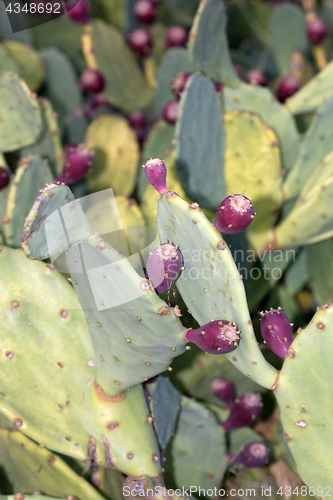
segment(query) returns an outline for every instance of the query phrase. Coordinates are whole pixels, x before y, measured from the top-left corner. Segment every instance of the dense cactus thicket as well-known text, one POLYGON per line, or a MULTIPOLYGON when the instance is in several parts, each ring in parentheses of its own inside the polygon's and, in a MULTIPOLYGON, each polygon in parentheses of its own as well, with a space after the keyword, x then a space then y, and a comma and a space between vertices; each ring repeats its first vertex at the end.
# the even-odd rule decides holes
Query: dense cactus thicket
POLYGON ((19 11, 22 31, 11 30, 8 2, 0 7, 0 500, 118 500, 140 496, 157 500, 207 498, 330 498, 333 483, 331 405, 333 338, 333 127, 333 1, 197 0, 80 0, 67 5, 68 13, 33 26, 26 8, 19 11))

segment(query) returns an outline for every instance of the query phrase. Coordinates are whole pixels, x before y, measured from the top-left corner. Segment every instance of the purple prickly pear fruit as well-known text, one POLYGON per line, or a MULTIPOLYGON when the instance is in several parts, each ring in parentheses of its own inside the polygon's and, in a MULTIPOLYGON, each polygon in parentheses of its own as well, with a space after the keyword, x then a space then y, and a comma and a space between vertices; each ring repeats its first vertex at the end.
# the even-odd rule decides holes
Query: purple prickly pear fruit
POLYGON ((91 6, 89 1, 87 0, 79 0, 79 2, 73 7, 71 7, 71 3, 73 4, 76 2, 69 2, 67 5, 67 15, 74 21, 78 23, 85 24, 89 22, 90 20, 90 14, 91 6))
POLYGON ((178 248, 169 243, 165 243, 155 248, 150 254, 147 260, 146 269, 146 273, 149 279, 153 283, 154 287, 158 294, 162 293, 170 287, 177 279, 182 269, 182 257, 178 248))
POLYGON ((129 36, 128 41, 130 46, 132 50, 137 56, 144 57, 148 56, 150 54, 152 47, 152 37, 150 33, 146 30, 138 28, 138 29, 133 30, 129 36))
POLYGON ((89 170, 92 164, 93 157, 93 153, 90 149, 83 145, 79 145, 72 148, 67 152, 63 169, 62 173, 56 178, 55 182, 69 184, 77 181, 84 177, 89 170))
POLYGON ((273 352, 284 360, 293 341, 293 334, 291 325, 286 315, 282 311, 280 307, 276 310, 272 309, 266 313, 261 312, 260 325, 261 333, 264 341, 273 352))
POLYGON ((171 89, 176 98, 179 99, 181 95, 184 90, 186 84, 192 73, 187 73, 181 72, 176 75, 173 79, 171 83, 171 89))
POLYGON ((133 11, 134 15, 138 21, 146 24, 150 24, 155 21, 157 12, 154 3, 150 0, 139 0, 135 3, 133 11))
POLYGON ((300 89, 301 85, 300 79, 293 75, 288 75, 281 78, 279 86, 277 92, 277 96, 280 102, 286 102, 284 101, 293 95, 300 89))
POLYGON ((238 346, 239 338, 239 332, 235 324, 224 320, 215 320, 202 326, 197 329, 191 329, 187 330, 185 337, 187 340, 195 344, 204 351, 210 354, 225 354, 230 352, 238 346))
POLYGON ((133 128, 145 128, 147 124, 147 121, 144 113, 140 110, 138 110, 131 112, 128 116, 129 123, 130 123, 133 128))
POLYGON ((95 110, 101 107, 106 107, 110 108, 111 106, 110 102, 107 99, 102 93, 97 93, 93 95, 91 105, 93 110, 95 110))
POLYGON ((176 123, 178 116, 179 102, 177 101, 169 101, 164 105, 162 113, 162 116, 165 121, 170 124, 173 125, 176 123))
POLYGON ((80 86, 82 91, 84 95, 90 95, 99 93, 103 91, 105 84, 104 78, 99 71, 90 68, 86 68, 80 76, 80 86))
POLYGON ((156 159, 151 159, 143 166, 145 171, 146 176, 150 184, 161 194, 168 191, 166 180, 167 173, 166 168, 164 161, 163 161, 158 158, 154 158, 156 159))
POLYGON ((245 445, 239 453, 232 459, 232 463, 238 463, 242 464, 247 467, 255 468, 256 467, 261 467, 268 463, 269 457, 269 449, 264 444, 259 441, 254 441, 245 445))
POLYGON ((145 143, 148 137, 148 134, 145 128, 139 127, 135 127, 135 129, 134 129, 136 133, 138 141, 141 147, 145 143))
POLYGON ((226 421, 221 424, 221 425, 226 432, 230 431, 234 429, 246 426, 252 424, 255 419, 259 416, 262 410, 262 399, 260 395, 250 392, 244 394, 236 400, 226 421))
POLYGON ((267 86, 268 82, 267 78, 266 77, 261 71, 257 69, 252 69, 254 70, 251 70, 247 73, 246 78, 247 83, 254 85, 265 86, 267 86))
POLYGON ((306 30, 307 34, 309 40, 312 45, 318 45, 322 43, 326 37, 328 32, 328 26, 322 19, 318 18, 307 22, 306 30))
POLYGON ((8 171, 5 168, 1 167, 0 168, 0 190, 4 189, 9 184, 10 178, 8 171))
POLYGON ((172 26, 168 28, 166 35, 166 43, 165 41, 166 48, 182 47, 186 46, 188 39, 188 35, 186 29, 180 26, 172 26))
POLYGON ((216 92, 221 93, 222 93, 223 89, 223 84, 220 82, 215 82, 214 84, 216 92))
POLYGON ((231 409, 234 403, 235 395, 234 388, 232 384, 229 380, 221 378, 217 378, 211 383, 211 387, 212 391, 216 397, 225 402, 228 409, 231 409))
POLYGON ((232 194, 223 200, 217 211, 214 225, 217 230, 226 234, 236 234, 246 229, 250 225, 255 214, 253 206, 250 199, 240 194, 232 194))

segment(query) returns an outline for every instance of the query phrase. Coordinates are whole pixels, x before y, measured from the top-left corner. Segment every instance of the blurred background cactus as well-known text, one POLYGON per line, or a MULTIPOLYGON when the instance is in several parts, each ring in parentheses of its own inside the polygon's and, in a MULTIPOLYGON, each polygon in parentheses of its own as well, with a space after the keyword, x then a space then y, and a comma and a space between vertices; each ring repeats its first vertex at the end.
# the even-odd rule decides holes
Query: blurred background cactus
POLYGON ((330 497, 333 478, 330 458, 333 441, 331 420, 333 224, 333 0, 79 0, 66 14, 34 26, 24 2, 19 8, 20 31, 13 32, 9 20, 14 4, 0 3, 0 395, 0 499, 120 500, 137 496, 169 497, 273 498, 330 497))

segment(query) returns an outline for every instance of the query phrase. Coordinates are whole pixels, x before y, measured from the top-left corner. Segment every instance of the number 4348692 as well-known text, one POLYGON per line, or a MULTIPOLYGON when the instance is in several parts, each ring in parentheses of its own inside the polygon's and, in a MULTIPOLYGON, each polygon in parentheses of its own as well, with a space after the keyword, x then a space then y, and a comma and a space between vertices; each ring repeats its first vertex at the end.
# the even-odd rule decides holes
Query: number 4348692
POLYGON ((22 7, 20 3, 11 3, 6 7, 6 11, 10 13, 18 13, 22 12, 27 13, 41 13, 39 14, 46 13, 61 14, 60 7, 60 3, 48 3, 44 4, 42 1, 37 3, 26 3, 22 7))
POLYGON ((278 489, 277 494, 282 496, 285 495, 289 497, 290 495, 308 496, 306 495, 320 497, 322 496, 327 497, 331 496, 331 486, 321 487, 322 486, 316 487, 311 486, 309 487, 305 486, 297 487, 293 489, 289 486, 282 487, 282 486, 278 489))

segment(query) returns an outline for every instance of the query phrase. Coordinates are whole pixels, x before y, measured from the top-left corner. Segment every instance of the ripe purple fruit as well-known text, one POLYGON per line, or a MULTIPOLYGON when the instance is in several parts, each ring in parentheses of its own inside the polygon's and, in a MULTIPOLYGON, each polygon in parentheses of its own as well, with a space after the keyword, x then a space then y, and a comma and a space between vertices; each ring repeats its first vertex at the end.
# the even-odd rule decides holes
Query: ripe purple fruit
POLYGON ((111 107, 111 105, 110 103, 104 95, 105 94, 99 93, 97 93, 93 95, 91 104, 93 109, 97 109, 101 107, 111 107))
POLYGON ((1 167, 0 168, 0 190, 4 189, 9 184, 10 178, 8 171, 5 168, 1 167))
POLYGON ((226 234, 236 234, 246 229, 250 225, 255 214, 251 200, 240 194, 232 194, 223 200, 217 211, 214 225, 217 230, 226 234))
POLYGON ((154 3, 150 0, 139 0, 135 3, 133 11, 134 15, 138 21, 146 24, 150 24, 155 21, 157 12, 154 3))
POLYGON ((129 36, 128 41, 131 48, 136 55, 142 57, 148 56, 150 54, 152 47, 152 37, 150 33, 146 30, 138 28, 138 29, 133 30, 129 36))
POLYGON ((158 158, 150 159, 144 166, 145 174, 150 184, 161 194, 168 191, 166 180, 167 173, 166 168, 164 161, 163 161, 158 158))
POLYGON ((178 248, 171 244, 166 243, 155 248, 150 254, 147 260, 146 269, 146 274, 149 280, 153 283, 154 287, 158 294, 162 293, 169 288, 177 280, 182 268, 182 257, 178 248))
POLYGON ((261 71, 257 69, 253 69, 247 73, 246 78, 247 83, 254 85, 265 86, 267 86, 268 82, 267 78, 266 77, 261 71))
POLYGON ((171 89, 176 98, 179 99, 181 94, 184 90, 186 84, 192 73, 187 73, 181 72, 176 75, 173 79, 171 83, 171 89))
POLYGON ((188 329, 184 337, 189 341, 195 344, 204 351, 210 354, 225 354, 231 352, 238 346, 239 338, 239 332, 235 324, 224 320, 215 320, 202 326, 197 329, 188 329))
POLYGON ((291 325, 286 315, 282 311, 280 307, 276 310, 272 309, 269 312, 261 313, 260 326, 261 333, 265 342, 272 351, 278 356, 284 360, 293 341, 293 334, 291 325))
POLYGON ((130 123, 133 128, 138 128, 140 127, 145 128, 147 124, 146 118, 144 113, 140 110, 138 110, 131 112, 128 116, 129 123, 130 123))
POLYGON ((280 102, 285 102, 286 99, 290 97, 294 94, 300 89, 301 85, 300 79, 293 75, 288 75, 281 78, 279 86, 277 92, 277 96, 280 102))
POLYGON ((75 182, 79 180, 84 177, 90 168, 92 164, 93 157, 93 153, 90 149, 83 145, 79 145, 71 148, 66 152, 65 161, 62 173, 56 178, 55 182, 58 182, 67 184, 75 182))
POLYGON ((264 444, 259 441, 254 441, 245 445, 239 453, 232 459, 232 463, 238 463, 242 464, 247 467, 251 467, 251 468, 264 466, 268 462, 269 456, 269 450, 264 444))
POLYGON ((214 381, 211 384, 211 389, 215 396, 226 403, 227 409, 231 409, 234 403, 235 395, 234 388, 232 384, 229 380, 221 378, 212 380, 214 381))
POLYGON ((71 8, 71 3, 72 5, 76 2, 71 2, 67 3, 67 15, 74 21, 78 23, 85 24, 89 22, 90 20, 90 12, 91 8, 90 3, 88 0, 79 0, 79 1, 75 6, 71 8))
POLYGON ((326 23, 325 23, 322 19, 318 18, 307 22, 306 30, 307 34, 309 40, 312 45, 318 45, 322 43, 326 37, 328 32, 328 28, 326 23))
POLYGON ((99 71, 90 68, 86 68, 80 75, 80 83, 81 89, 84 95, 90 95, 99 93, 103 91, 105 84, 104 78, 99 71))
POLYGON ((177 101, 169 101, 164 105, 162 113, 162 116, 165 121, 170 124, 173 125, 176 123, 178 116, 179 102, 177 101))
POLYGON ((223 89, 223 84, 220 82, 215 82, 214 84, 216 92, 221 93, 222 93, 223 89))
POLYGON ((188 36, 186 29, 180 26, 171 26, 167 31, 165 45, 166 43, 166 48, 182 47, 186 45, 187 44, 188 36))
POLYGON ((249 392, 244 394, 237 399, 236 400, 226 421, 221 424, 225 431, 227 432, 237 428, 243 427, 251 424, 260 414, 262 410, 262 399, 260 395, 249 392))

